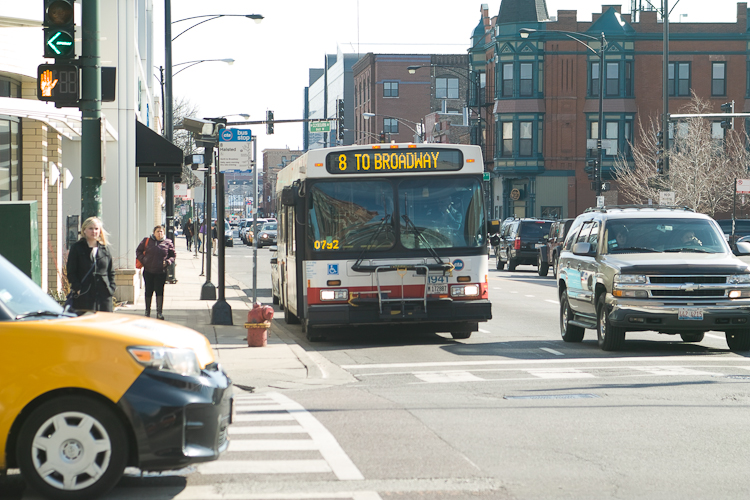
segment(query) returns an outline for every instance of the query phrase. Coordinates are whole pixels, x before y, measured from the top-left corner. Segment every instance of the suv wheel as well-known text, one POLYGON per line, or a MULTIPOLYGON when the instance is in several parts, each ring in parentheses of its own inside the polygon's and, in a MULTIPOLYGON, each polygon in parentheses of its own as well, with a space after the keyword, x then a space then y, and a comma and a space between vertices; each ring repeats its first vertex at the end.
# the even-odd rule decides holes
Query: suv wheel
POLYGON ((548 275, 549 265, 548 263, 542 263, 541 255, 538 255, 537 262, 538 271, 538 275, 543 277, 548 275))
POLYGON ((585 328, 578 326, 569 324, 569 321, 573 319, 573 311, 570 309, 567 291, 563 291, 560 297, 560 330, 563 341, 568 342, 580 342, 584 339, 585 328))
POLYGON ((499 270, 503 270, 505 266, 505 262, 500 258, 500 255, 498 250, 495 251, 496 261, 496 269, 499 270))
POLYGON ((603 292, 598 299, 597 308, 597 334, 599 347, 605 351, 614 351, 622 348, 625 340, 625 329, 611 326, 606 315, 605 295, 603 292))
POLYGON ((685 342, 701 342, 704 338, 704 334, 705 333, 702 332, 698 333, 680 334, 681 339, 685 342))
POLYGON ((729 331, 725 332, 727 345, 732 352, 744 352, 750 350, 750 330, 740 330, 738 331, 729 331))
POLYGON ((509 259, 508 262, 508 271, 512 271, 511 272, 516 270, 517 263, 516 260, 512 259, 509 259))

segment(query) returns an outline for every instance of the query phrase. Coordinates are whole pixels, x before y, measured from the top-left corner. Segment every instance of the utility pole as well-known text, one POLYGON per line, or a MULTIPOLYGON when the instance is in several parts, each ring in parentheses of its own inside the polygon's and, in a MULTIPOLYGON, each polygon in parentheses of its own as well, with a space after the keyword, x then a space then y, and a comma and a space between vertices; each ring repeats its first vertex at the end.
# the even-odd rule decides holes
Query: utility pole
MULTIPOLYGON (((669 115, 669 93, 668 89, 669 81, 668 75, 669 63, 669 11, 668 0, 663 0, 662 8, 663 26, 663 103, 662 128, 664 140, 663 169, 666 175, 669 170, 669 156, 668 152, 670 148, 669 129, 670 116, 669 115)), ((675 75, 675 84, 677 81, 677 75, 675 75)))
POLYGON ((102 208, 101 188, 102 180, 102 142, 101 137, 102 131, 101 108, 101 77, 99 47, 99 0, 82 0, 82 53, 81 57, 82 79, 80 108, 82 112, 81 151, 81 215, 83 220, 93 216, 101 218, 102 208))

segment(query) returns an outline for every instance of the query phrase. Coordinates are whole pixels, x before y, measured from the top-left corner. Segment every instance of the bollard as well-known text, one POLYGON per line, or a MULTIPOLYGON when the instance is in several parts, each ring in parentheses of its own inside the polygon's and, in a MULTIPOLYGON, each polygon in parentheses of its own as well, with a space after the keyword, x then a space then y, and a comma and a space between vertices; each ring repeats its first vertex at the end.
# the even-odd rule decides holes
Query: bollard
POLYGON ((247 341, 248 347, 265 347, 267 344, 267 331, 270 326, 270 321, 273 317, 274 311, 271 306, 263 306, 260 302, 256 302, 248 313, 247 322, 244 326, 247 330, 247 341))

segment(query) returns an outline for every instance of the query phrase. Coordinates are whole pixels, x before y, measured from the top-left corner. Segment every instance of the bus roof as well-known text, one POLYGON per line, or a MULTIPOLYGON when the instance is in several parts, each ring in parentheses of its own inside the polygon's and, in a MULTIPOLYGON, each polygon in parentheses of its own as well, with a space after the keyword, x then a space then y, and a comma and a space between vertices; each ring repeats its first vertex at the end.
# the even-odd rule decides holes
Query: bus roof
POLYGON ((428 173, 432 176, 464 174, 469 173, 477 174, 484 172, 484 166, 481 148, 475 145, 425 143, 380 143, 376 144, 344 146, 311 150, 296 159, 277 174, 276 190, 280 191, 295 180, 303 180, 307 178, 347 178, 378 177, 384 175, 401 175, 411 173, 428 173), (447 160, 443 161, 446 152, 452 152, 447 160))

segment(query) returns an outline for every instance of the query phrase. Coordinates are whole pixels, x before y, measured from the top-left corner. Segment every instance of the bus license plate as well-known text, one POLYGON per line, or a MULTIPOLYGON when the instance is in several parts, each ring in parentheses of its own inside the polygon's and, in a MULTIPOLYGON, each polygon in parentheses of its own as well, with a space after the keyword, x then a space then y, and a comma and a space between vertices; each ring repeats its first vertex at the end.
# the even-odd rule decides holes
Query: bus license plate
POLYGON ((427 284, 427 294, 431 294, 446 295, 448 294, 448 284, 427 284))
POLYGON ((683 308, 679 308, 678 313, 678 320, 703 320, 703 310, 701 309, 683 308))

